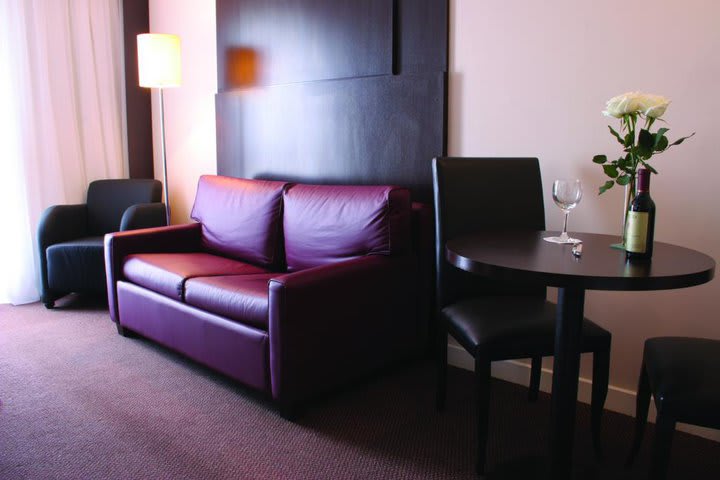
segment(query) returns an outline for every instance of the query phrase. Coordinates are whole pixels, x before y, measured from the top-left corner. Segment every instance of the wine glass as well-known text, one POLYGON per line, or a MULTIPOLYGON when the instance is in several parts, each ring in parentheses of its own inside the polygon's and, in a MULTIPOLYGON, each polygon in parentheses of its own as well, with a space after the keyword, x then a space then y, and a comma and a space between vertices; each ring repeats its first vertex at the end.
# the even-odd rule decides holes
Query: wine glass
POLYGON ((555 243, 568 244, 581 242, 581 240, 572 238, 568 236, 567 231, 568 218, 570 210, 576 207, 582 197, 582 186, 580 180, 576 179, 559 179, 554 181, 552 190, 552 194, 554 202, 564 213, 564 220, 562 233, 558 236, 545 237, 544 240, 555 243))

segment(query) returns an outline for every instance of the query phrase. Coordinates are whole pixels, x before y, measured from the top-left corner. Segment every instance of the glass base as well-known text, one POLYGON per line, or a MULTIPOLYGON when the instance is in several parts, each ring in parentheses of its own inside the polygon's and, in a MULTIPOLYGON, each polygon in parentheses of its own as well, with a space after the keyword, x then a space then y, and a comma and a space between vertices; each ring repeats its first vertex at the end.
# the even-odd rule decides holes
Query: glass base
POLYGON ((569 237, 555 236, 549 237, 543 237, 544 240, 551 243, 564 244, 573 244, 579 243, 583 242, 579 239, 569 237))

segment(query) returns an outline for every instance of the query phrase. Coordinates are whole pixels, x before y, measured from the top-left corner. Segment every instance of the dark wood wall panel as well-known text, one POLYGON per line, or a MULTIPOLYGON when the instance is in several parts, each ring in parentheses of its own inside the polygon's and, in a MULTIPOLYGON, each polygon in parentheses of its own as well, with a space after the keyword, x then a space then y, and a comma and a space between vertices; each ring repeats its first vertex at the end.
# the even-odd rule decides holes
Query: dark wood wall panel
POLYGON ((393 60, 392 25, 393 0, 217 0, 218 88, 222 93, 233 88, 386 74, 391 74, 393 60))
POLYGON ((448 7, 445 1, 396 0, 396 26, 398 43, 397 47, 396 72, 401 74, 408 73, 448 71, 448 7))
POLYGON ((431 158, 446 154, 447 122, 447 73, 448 0, 217 0, 218 76, 219 92, 216 98, 218 174, 241 177, 284 179, 312 183, 375 184, 396 184, 410 187, 416 200, 431 202, 431 158))
POLYGON ((398 184, 411 187, 416 199, 429 202, 431 198, 431 158, 444 154, 444 111, 445 73, 361 78, 349 80, 314 82, 275 86, 259 89, 220 94, 215 98, 218 121, 218 173, 223 175, 270 179, 275 178, 313 183, 398 184), (238 142, 238 138, 253 140, 238 142))
POLYGON ((123 27, 125 70, 127 129, 129 173, 130 178, 154 178, 152 135, 151 110, 151 98, 150 89, 140 87, 138 83, 137 46, 136 35, 149 32, 149 21, 148 0, 123 0, 123 27))

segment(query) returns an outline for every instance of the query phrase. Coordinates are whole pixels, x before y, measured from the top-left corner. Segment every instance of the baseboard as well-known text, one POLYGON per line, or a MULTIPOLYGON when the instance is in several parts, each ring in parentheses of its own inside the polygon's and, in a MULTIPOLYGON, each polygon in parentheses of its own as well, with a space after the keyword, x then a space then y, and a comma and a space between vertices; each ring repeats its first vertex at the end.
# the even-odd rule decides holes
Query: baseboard
MULTIPOLYGON (((528 385, 530 374, 530 365, 518 361, 510 360, 493 362, 491 372, 493 377, 521 385, 528 385)), ((610 385, 605 407, 608 410, 631 416, 635 415, 635 406, 636 392, 610 385)), ((449 343, 448 348, 448 364, 468 370, 474 370, 474 360, 462 347, 449 343)), ((688 433, 715 441, 720 443, 720 431, 686 424, 678 424, 678 429, 688 433)), ((579 381, 578 392, 578 400, 584 403, 590 404, 592 380, 581 377, 579 381)), ((540 389, 544 392, 551 392, 552 369, 542 368, 540 389)), ((654 423, 656 412, 652 403, 649 421, 654 423)))

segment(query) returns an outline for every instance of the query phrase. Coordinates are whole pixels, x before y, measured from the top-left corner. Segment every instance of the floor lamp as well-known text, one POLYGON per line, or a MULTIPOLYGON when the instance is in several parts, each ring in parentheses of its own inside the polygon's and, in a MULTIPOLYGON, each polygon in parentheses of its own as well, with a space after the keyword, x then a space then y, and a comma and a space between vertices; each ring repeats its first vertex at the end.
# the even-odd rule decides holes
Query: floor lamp
POLYGON ((170 225, 170 210, 165 137, 163 88, 180 87, 181 79, 180 52, 180 39, 177 35, 148 33, 137 35, 139 86, 159 90, 160 113, 161 150, 163 170, 163 188, 167 225, 170 225))

